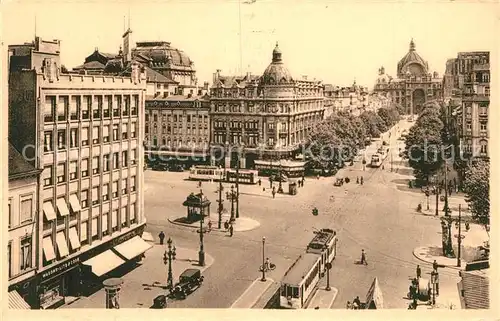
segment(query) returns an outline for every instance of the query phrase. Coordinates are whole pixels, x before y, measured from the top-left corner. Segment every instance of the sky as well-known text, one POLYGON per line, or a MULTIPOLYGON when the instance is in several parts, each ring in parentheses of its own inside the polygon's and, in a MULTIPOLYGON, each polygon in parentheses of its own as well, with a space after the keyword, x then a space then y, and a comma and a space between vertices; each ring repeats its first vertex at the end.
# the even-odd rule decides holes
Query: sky
POLYGON ((69 68, 79 65, 98 47, 100 51, 114 53, 118 52, 128 14, 135 41, 160 40, 169 41, 173 47, 184 50, 194 62, 199 82, 212 81, 212 74, 219 68, 223 74, 243 74, 247 72, 261 75, 271 60, 272 52, 277 41, 283 54, 283 61, 296 79, 303 75, 340 86, 351 85, 355 79, 358 84, 372 88, 379 68, 384 65, 387 74, 395 76, 397 63, 408 52, 410 39, 414 39, 417 52, 428 62, 430 70, 443 74, 446 60, 455 57, 459 51, 493 51, 498 45, 495 35, 498 31, 498 11, 493 1, 396 1, 341 0, 333 1, 256 0, 252 4, 218 0, 94 1, 21 1, 4 3, 2 19, 3 41, 7 44, 18 44, 33 40, 34 34, 48 40, 61 39, 61 62, 69 68))

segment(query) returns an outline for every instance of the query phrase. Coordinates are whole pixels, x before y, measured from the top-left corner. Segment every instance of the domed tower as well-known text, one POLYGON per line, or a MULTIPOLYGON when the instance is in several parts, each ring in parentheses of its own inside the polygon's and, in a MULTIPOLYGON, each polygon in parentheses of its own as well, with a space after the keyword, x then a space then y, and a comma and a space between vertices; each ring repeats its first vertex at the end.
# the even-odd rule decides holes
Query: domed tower
POLYGON ((427 75, 428 71, 428 64, 416 51, 414 42, 412 38, 409 48, 409 51, 399 62, 397 66, 397 73, 399 78, 405 78, 408 73, 412 76, 423 76, 427 75))
POLYGON ((288 84, 294 81, 289 71, 284 64, 282 60, 282 53, 279 47, 277 42, 276 46, 273 51, 272 56, 272 61, 266 69, 263 74, 261 78, 261 85, 269 85, 288 84))

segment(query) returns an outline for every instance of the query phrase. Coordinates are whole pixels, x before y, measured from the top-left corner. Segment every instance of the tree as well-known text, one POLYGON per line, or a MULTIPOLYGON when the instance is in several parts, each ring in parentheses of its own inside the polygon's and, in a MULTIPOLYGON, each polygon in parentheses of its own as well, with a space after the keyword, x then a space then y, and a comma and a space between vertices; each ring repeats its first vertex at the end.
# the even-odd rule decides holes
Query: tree
POLYGON ((490 209, 489 188, 490 166, 489 161, 483 160, 479 160, 468 169, 465 175, 464 190, 466 194, 466 200, 472 213, 473 218, 477 220, 481 223, 489 225, 490 221, 490 209))
POLYGON ((414 175, 419 181, 425 180, 428 184, 430 176, 437 172, 440 168, 443 162, 441 147, 442 142, 440 132, 423 126, 414 125, 410 130, 406 139, 406 147, 405 147, 409 160, 409 164, 414 170, 414 175))

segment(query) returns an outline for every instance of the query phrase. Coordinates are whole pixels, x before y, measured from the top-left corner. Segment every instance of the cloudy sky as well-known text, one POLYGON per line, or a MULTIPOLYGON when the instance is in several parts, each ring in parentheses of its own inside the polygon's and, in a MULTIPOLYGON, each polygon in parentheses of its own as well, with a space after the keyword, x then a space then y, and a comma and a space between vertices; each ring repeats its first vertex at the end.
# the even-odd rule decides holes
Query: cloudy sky
POLYGON ((3 39, 9 45, 33 40, 36 14, 36 34, 45 39, 61 39, 62 61, 69 68, 79 65, 96 47, 105 52, 118 52, 124 27, 124 17, 129 13, 135 41, 164 40, 185 51, 195 63, 199 81, 210 81, 216 68, 232 74, 249 71, 260 75, 270 62, 272 50, 278 40, 285 62, 295 78, 304 75, 338 85, 350 85, 355 78, 358 84, 372 87, 378 68, 383 65, 388 73, 394 75, 397 63, 407 52, 411 38, 415 40, 417 52, 428 61, 430 69, 443 74, 447 58, 455 57, 458 51, 494 50, 497 46, 498 19, 493 1, 417 1, 344 0, 330 1, 257 0, 252 4, 240 4, 236 1, 209 0, 105 1, 66 1, 11 2, 5 5, 2 19, 3 39), (241 51, 239 32, 241 15, 241 51))

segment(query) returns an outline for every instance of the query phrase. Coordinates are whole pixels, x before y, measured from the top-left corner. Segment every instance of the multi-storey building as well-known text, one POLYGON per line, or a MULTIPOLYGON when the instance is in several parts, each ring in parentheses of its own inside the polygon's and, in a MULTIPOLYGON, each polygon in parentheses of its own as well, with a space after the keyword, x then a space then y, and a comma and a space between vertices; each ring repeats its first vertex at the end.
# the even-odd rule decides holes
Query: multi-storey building
POLYGON ((39 202, 35 220, 39 231, 35 261, 38 265, 36 280, 37 298, 31 305, 36 308, 50 308, 63 304, 66 296, 77 296, 94 283, 99 283, 114 269, 143 255, 148 246, 141 238, 145 223, 142 189, 143 181, 142 133, 146 85, 145 76, 134 63, 130 77, 116 77, 100 75, 77 75, 60 73, 59 41, 44 41, 37 37, 33 43, 10 47, 9 102, 9 138, 13 146, 27 157, 35 168, 43 170, 40 186, 39 202))
POLYGON ((18 309, 30 309, 28 302, 36 301, 36 288, 33 284, 36 276, 37 266, 38 235, 39 235, 37 215, 39 209, 38 204, 39 185, 38 182, 40 172, 27 162, 20 152, 9 143, 8 150, 8 164, 9 186, 7 203, 8 207, 8 244, 7 251, 8 273, 9 297, 9 308, 18 309))
POLYGON ((211 144, 213 149, 212 154, 219 160, 224 159, 224 166, 228 167, 231 163, 236 164, 237 152, 235 148, 244 145, 245 156, 241 158, 241 167, 253 167, 254 159, 275 157, 282 158, 288 158, 299 152, 300 146, 305 143, 311 130, 324 116, 324 105, 323 86, 320 81, 304 79, 300 80, 294 79, 282 61, 282 54, 277 44, 272 54, 272 61, 260 77, 248 74, 240 77, 234 76, 222 76, 219 69, 215 74, 211 91, 211 104, 210 117, 212 133, 211 144))
POLYGON ((163 160, 167 160, 173 158, 186 165, 192 163, 205 162, 209 162, 210 123, 209 116, 210 102, 207 96, 200 97, 188 95, 189 96, 172 96, 165 98, 159 98, 149 97, 146 101, 145 124, 145 142, 147 157, 151 160, 158 159, 157 155, 163 160))
POLYGON ((450 72, 454 90, 459 92, 461 99, 458 100, 461 106, 453 111, 453 115, 455 119, 456 132, 461 148, 461 152, 468 157, 488 157, 488 148, 489 132, 488 128, 490 95, 490 73, 489 52, 461 52, 456 59, 453 59, 453 66, 450 72))
POLYGON ((368 106, 368 88, 360 86, 356 84, 356 80, 352 85, 348 87, 344 87, 334 86, 327 84, 324 85, 325 106, 325 110, 328 105, 333 106, 333 110, 337 112, 341 111, 350 113, 357 116, 368 106))
POLYGON ((414 113, 418 114, 426 101, 438 99, 442 99, 442 79, 438 78, 438 72, 430 73, 428 63, 415 51, 415 44, 412 38, 410 45, 409 52, 398 62, 397 69, 397 78, 393 78, 385 73, 385 67, 379 68, 379 74, 374 87, 374 92, 379 93, 385 96, 393 103, 400 104, 406 108, 407 113, 413 114, 414 113))

